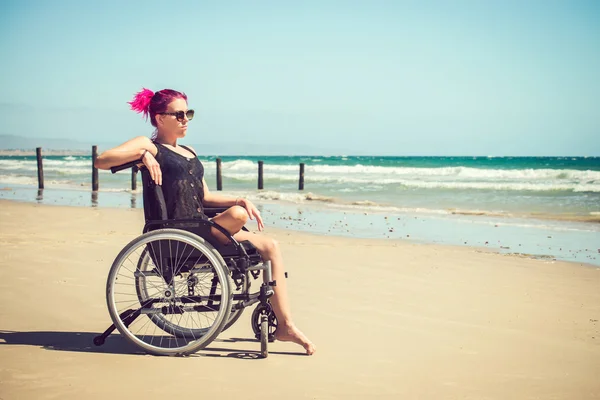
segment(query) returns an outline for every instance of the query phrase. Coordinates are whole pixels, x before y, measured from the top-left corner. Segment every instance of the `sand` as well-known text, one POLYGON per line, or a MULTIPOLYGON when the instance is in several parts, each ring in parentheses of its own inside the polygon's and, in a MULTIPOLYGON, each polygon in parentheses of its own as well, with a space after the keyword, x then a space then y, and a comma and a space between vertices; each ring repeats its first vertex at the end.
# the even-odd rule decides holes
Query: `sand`
POLYGON ((473 248, 426 245, 401 241, 340 238, 269 229, 267 233, 279 239, 290 276, 288 283, 296 323, 319 347, 313 357, 303 356, 299 347, 289 343, 271 343, 268 359, 256 359, 260 346, 253 338, 248 310, 236 324, 205 349, 189 357, 161 357, 142 355, 118 334, 111 336, 103 347, 94 347, 91 339, 111 324, 105 301, 106 275, 116 254, 142 230, 142 210, 63 207, 0 201, 0 399, 137 399, 192 398, 383 399, 600 399, 600 269, 592 266, 505 256, 473 248))

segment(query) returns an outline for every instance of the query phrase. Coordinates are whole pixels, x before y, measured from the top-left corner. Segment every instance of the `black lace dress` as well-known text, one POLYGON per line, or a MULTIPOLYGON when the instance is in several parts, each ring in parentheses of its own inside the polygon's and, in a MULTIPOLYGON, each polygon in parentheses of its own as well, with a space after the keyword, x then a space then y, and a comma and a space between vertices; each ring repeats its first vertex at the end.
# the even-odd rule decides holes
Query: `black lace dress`
MULTIPOLYGON (((195 156, 188 158, 170 149, 159 143, 154 142, 158 151, 155 157, 161 168, 162 176, 162 190, 164 197, 168 219, 190 219, 195 218, 208 219, 204 212, 203 204, 204 190, 202 181, 204 174, 204 169, 202 164, 188 147, 182 146, 195 156)), ((144 209, 146 220, 153 220, 160 219, 160 209, 151 190, 144 189, 144 209)))

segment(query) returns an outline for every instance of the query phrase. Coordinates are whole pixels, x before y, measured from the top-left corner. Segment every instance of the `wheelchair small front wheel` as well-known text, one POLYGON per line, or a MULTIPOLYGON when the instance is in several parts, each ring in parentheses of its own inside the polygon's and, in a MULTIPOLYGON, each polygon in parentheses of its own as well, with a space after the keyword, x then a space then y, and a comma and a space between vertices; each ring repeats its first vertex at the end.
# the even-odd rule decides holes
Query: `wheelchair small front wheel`
POLYGON ((262 317, 266 315, 268 324, 267 329, 267 337, 269 342, 274 342, 275 340, 274 334, 277 328, 278 322, 269 302, 267 305, 259 304, 254 310, 251 318, 251 322, 254 335, 257 340, 261 340, 262 317))
POLYGON ((93 341, 94 345, 98 346, 102 346, 105 342, 105 339, 101 336, 96 336, 98 337, 94 337, 93 341))

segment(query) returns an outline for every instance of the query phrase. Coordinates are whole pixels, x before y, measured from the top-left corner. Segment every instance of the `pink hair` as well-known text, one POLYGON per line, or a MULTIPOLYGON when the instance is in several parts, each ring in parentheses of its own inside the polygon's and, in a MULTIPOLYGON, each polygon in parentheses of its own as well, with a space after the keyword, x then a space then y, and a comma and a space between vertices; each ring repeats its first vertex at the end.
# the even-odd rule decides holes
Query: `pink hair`
POLYGON ((140 92, 136 93, 132 101, 127 103, 131 106, 132 110, 138 113, 143 113, 143 117, 147 119, 149 113, 149 109, 150 103, 154 94, 150 89, 142 88, 140 92))
POLYGON ((132 109, 138 113, 143 113, 143 117, 147 119, 150 115, 151 124, 156 127, 156 121, 155 116, 166 111, 169 104, 174 100, 178 98, 181 98, 187 101, 187 96, 185 93, 176 91, 171 89, 164 89, 155 93, 148 89, 143 88, 140 92, 136 93, 132 101, 128 102, 132 109))

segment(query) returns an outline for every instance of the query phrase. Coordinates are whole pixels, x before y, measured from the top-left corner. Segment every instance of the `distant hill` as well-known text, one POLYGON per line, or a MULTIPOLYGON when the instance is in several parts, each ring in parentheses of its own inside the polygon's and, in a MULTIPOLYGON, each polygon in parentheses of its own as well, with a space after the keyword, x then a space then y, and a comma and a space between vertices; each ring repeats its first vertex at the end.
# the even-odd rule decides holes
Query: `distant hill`
POLYGON ((13 135, 0 135, 0 150, 10 150, 33 151, 38 147, 42 147, 42 150, 60 151, 91 152, 92 143, 59 138, 55 139, 49 138, 36 138, 24 137, 13 135))
MULTIPOLYGON (((320 149, 315 146, 307 145, 296 146, 292 145, 266 145, 254 143, 204 143, 198 144, 182 142, 191 146, 201 155, 221 156, 230 155, 324 155, 341 155, 351 153, 333 149, 320 149)), ((98 145, 99 151, 105 150, 120 144, 115 142, 96 142, 82 141, 60 138, 35 138, 12 135, 0 134, 0 151, 4 153, 17 151, 21 153, 35 153, 36 147, 42 147, 42 152, 61 153, 91 154, 92 145, 98 145)))

